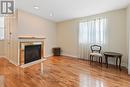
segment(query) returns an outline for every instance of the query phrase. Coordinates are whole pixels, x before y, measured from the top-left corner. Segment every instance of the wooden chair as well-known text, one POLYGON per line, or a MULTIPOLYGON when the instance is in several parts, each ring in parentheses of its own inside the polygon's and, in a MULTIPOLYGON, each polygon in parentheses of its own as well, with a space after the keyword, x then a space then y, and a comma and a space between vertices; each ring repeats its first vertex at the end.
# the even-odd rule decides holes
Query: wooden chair
POLYGON ((90 47, 92 52, 90 54, 90 65, 93 60, 93 57, 95 57, 99 58, 99 64, 100 62, 102 66, 102 59, 101 48, 102 50, 101 46, 97 45, 93 45, 90 47))

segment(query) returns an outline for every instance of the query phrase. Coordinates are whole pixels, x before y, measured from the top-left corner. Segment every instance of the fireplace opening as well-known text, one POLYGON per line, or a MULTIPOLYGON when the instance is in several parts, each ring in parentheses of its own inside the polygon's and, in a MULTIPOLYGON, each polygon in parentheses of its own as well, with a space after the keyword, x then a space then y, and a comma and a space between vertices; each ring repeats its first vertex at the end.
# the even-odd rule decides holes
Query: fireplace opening
POLYGON ((24 54, 25 52, 24 59, 24 64, 28 63, 41 59, 41 45, 29 45, 25 46, 25 48, 24 52, 25 50, 24 54))

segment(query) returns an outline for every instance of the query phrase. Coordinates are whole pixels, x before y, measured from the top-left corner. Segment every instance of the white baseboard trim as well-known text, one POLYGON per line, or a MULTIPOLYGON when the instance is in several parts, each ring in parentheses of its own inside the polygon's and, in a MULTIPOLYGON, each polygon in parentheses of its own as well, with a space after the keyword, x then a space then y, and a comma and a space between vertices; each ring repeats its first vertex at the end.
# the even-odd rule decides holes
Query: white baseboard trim
POLYGON ((5 56, 0 56, 0 58, 5 58, 6 59, 11 63, 17 66, 18 66, 18 64, 14 62, 11 60, 10 60, 5 56))
POLYGON ((16 66, 19 66, 17 63, 12 61, 13 60, 8 60, 8 61, 16 66))
MULTIPOLYGON (((71 55, 69 54, 64 53, 60 55, 71 57, 76 58, 77 58, 79 57, 75 55, 71 55)), ((122 66, 128 69, 128 68, 125 63, 122 63, 122 66)), ((115 65, 115 64, 110 62, 109 64, 111 64, 115 65)))
POLYGON ((52 55, 47 55, 49 56, 45 56, 44 58, 48 58, 54 56, 52 55))
POLYGON ((7 57, 5 56, 0 56, 0 58, 6 58, 7 60, 7 57))
POLYGON ((60 55, 64 56, 68 56, 71 57, 78 58, 78 56, 68 54, 64 53, 60 55))

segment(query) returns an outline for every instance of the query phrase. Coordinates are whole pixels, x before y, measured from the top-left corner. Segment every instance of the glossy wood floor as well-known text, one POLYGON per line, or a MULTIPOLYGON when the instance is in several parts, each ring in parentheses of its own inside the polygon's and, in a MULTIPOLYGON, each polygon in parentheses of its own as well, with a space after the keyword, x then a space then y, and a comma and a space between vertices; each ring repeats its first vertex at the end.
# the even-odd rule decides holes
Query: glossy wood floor
POLYGON ((10 63, 6 60, 2 58, 1 60, 0 58, 0 87, 130 87, 130 76, 127 75, 127 70, 123 69, 124 70, 120 71, 113 66, 109 66, 109 68, 107 69, 104 64, 102 68, 100 65, 100 64, 94 62, 91 66, 89 63, 89 61, 85 61, 61 56, 63 57, 52 57, 48 59, 40 64, 37 64, 23 69, 14 65, 10 63))

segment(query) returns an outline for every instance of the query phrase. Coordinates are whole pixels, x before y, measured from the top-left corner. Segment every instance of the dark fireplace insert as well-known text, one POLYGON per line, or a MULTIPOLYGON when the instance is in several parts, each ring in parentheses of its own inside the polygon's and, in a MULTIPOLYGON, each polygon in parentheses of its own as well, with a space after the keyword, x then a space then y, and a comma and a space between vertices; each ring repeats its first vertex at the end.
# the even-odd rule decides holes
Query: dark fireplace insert
POLYGON ((25 50, 24 54, 25 52, 24 59, 25 57, 24 62, 25 64, 28 63, 41 59, 41 45, 29 45, 25 46, 25 50))

